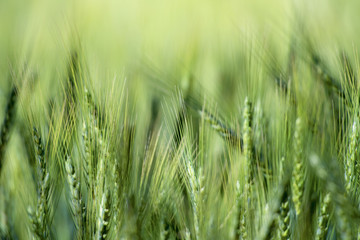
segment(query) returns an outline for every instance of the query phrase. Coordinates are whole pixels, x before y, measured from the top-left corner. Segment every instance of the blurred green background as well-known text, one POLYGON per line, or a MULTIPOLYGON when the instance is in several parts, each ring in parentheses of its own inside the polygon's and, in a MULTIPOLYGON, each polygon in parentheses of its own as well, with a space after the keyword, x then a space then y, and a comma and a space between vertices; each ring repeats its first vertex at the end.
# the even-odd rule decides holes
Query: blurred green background
MULTIPOLYGON (((349 52, 353 52, 360 39, 360 27, 358 13, 360 2, 355 0, 344 1, 338 0, 296 1, 279 0, 263 1, 201 1, 183 0, 169 1, 163 0, 147 1, 143 0, 105 1, 52 1, 40 0, 36 1, 2 0, 0 4, 0 83, 0 89, 8 89, 9 63, 20 65, 27 63, 37 74, 41 80, 43 89, 58 91, 58 80, 63 78, 66 67, 67 56, 74 43, 80 43, 83 50, 83 55, 93 80, 103 82, 116 76, 128 77, 134 81, 131 75, 150 62, 151 67, 172 75, 176 80, 184 78, 190 73, 213 95, 223 84, 221 68, 241 69, 244 64, 239 57, 243 54, 270 49, 281 65, 286 64, 290 38, 294 29, 300 25, 305 27, 312 37, 319 43, 317 47, 328 55, 339 44, 349 52)), ((5 99, 6 93, 0 91, 0 97, 5 99)))
MULTIPOLYGON (((244 48, 244 40, 256 35, 258 39, 269 39, 278 44, 280 51, 286 52, 285 43, 289 32, 297 25, 299 20, 311 31, 311 35, 325 47, 340 42, 350 50, 358 41, 360 29, 358 14, 360 7, 359 1, 353 0, 346 1, 334 0, 302 1, 273 0, 269 1, 167 1, 163 0, 147 1, 132 0, 118 1, 40 1, 4 1, 0 1, 0 72, 7 72, 10 57, 14 57, 18 61, 29 61, 38 67, 47 70, 62 66, 69 46, 74 39, 79 39, 85 51, 89 64, 95 63, 96 69, 107 72, 122 73, 125 66, 136 63, 146 56, 163 68, 176 65, 187 65, 195 56, 206 65, 216 65, 220 56, 232 56, 234 52, 244 48)), ((213 69, 206 81, 215 81, 217 72, 213 69)))
MULTIPOLYGON (((269 51, 282 67, 286 65, 290 40, 299 37, 299 29, 303 29, 315 42, 315 47, 331 61, 337 58, 333 51, 342 50, 353 53, 360 39, 360 27, 358 13, 360 2, 355 0, 343 1, 338 0, 298 1, 277 0, 267 1, 167 1, 163 0, 149 1, 129 0, 115 1, 24 1, 0 1, 0 72, 0 89, 4 89, 8 86, 9 64, 30 66, 40 78, 44 89, 58 91, 58 80, 63 78, 66 67, 67 56, 74 45, 81 45, 83 56, 93 81, 103 82, 116 76, 127 77, 133 80, 132 76, 145 66, 161 71, 168 78, 182 79, 192 75, 213 95, 223 84, 225 76, 221 69, 227 68, 232 75, 234 70, 244 68, 244 60, 247 56, 269 51)), ((2 91, 0 97, 5 97, 2 91)))

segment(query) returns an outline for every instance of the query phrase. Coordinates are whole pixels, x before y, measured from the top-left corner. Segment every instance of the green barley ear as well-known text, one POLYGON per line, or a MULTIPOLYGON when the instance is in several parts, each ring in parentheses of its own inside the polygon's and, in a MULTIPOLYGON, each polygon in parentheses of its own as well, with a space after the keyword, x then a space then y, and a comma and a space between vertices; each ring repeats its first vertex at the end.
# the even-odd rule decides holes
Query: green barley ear
POLYGON ((84 148, 84 155, 82 165, 83 174, 86 184, 88 188, 93 187, 95 186, 90 186, 90 183, 93 183, 95 178, 95 171, 94 171, 96 163, 95 140, 97 137, 96 131, 98 122, 96 118, 96 107, 91 94, 85 87, 84 91, 86 108, 86 115, 83 121, 82 133, 82 137, 84 148))
MULTIPOLYGON (((290 217, 290 196, 289 192, 290 186, 289 184, 285 186, 283 199, 281 199, 280 207, 279 224, 279 238, 282 240, 290 239, 291 235, 290 226, 291 226, 290 217)), ((285 163, 285 158, 283 157, 281 158, 280 167, 280 174, 282 177, 286 177, 286 171, 285 173, 286 168, 285 163)))
POLYGON ((345 184, 346 192, 351 195, 352 194, 351 192, 354 187, 356 179, 356 176, 359 176, 360 172, 359 162, 358 164, 359 159, 357 159, 359 151, 358 147, 358 143, 360 139, 359 130, 359 123, 357 115, 355 113, 355 117, 354 119, 350 136, 350 140, 348 148, 348 150, 345 161, 345 184))
MULTIPOLYGON (((248 239, 249 235, 249 231, 248 226, 252 226, 249 223, 249 210, 251 206, 251 198, 252 188, 254 173, 253 165, 252 146, 252 132, 251 128, 252 118, 252 113, 251 104, 246 97, 245 101, 245 105, 243 115, 244 122, 243 123, 243 142, 242 147, 247 169, 247 172, 245 178, 245 186, 243 199, 244 204, 242 208, 238 209, 238 221, 239 221, 237 225, 238 229, 237 231, 236 238, 243 239, 248 239)), ((237 201, 240 201, 240 196, 238 192, 237 197, 237 201)))
POLYGON ((36 154, 38 162, 40 169, 40 180, 43 180, 44 176, 45 178, 46 167, 46 163, 44 157, 45 154, 42 142, 42 140, 39 134, 37 129, 34 126, 33 131, 33 137, 35 145, 36 150, 36 154))
POLYGON ((280 206, 285 206, 280 203, 283 202, 287 195, 286 186, 288 186, 290 182, 290 174, 285 174, 279 183, 277 188, 273 191, 273 196, 270 196, 270 200, 266 206, 264 217, 264 221, 261 226, 260 230, 256 239, 264 240, 267 239, 275 239, 276 221, 278 219, 277 215, 279 212, 280 206))
POLYGON ((302 124, 300 119, 297 119, 296 122, 294 137, 294 160, 293 164, 292 185, 292 200, 295 206, 296 213, 299 217, 302 211, 302 199, 304 191, 305 171, 304 167, 303 152, 302 148, 303 144, 302 128, 302 124))
POLYGON ((45 154, 43 144, 40 136, 36 128, 34 126, 33 131, 33 138, 35 143, 37 160, 38 160, 39 171, 38 180, 38 185, 39 189, 38 194, 38 200, 36 214, 36 223, 34 220, 34 215, 29 212, 30 219, 33 223, 33 226, 37 225, 36 235, 40 234, 40 239, 47 239, 50 233, 48 224, 49 222, 49 208, 48 204, 50 187, 49 184, 49 174, 46 163, 45 158, 45 154))
POLYGON ((239 235, 239 239, 241 239, 245 240, 249 238, 248 234, 247 219, 248 213, 247 209, 244 208, 242 214, 241 212, 240 218, 239 231, 238 229, 239 235))
POLYGON ((240 193, 240 188, 239 184, 237 184, 237 188, 238 194, 237 192, 238 202, 238 217, 237 221, 239 221, 237 225, 237 229, 235 237, 237 237, 234 239, 241 239, 245 240, 248 239, 248 229, 247 220, 249 215, 248 210, 249 206, 249 202, 248 201, 250 198, 249 194, 250 192, 249 187, 250 189, 250 185, 249 183, 245 183, 245 187, 244 194, 243 196, 240 196, 239 191, 240 193), (243 200, 243 205, 241 205, 241 200, 243 200))
POLYGON ((255 171, 253 168, 254 162, 252 150, 253 149, 252 132, 252 128, 251 130, 252 124, 252 109, 251 104, 247 97, 245 99, 245 104, 243 112, 243 117, 244 121, 243 122, 243 152, 248 169, 248 180, 250 183, 253 179, 255 171))
POLYGON ((96 180, 94 181, 97 181, 95 188, 95 195, 102 192, 105 188, 105 181, 108 163, 109 161, 109 146, 107 142, 105 141, 105 137, 100 133, 99 132, 97 139, 97 145, 99 148, 99 157, 98 162, 96 168, 96 180))
POLYGON ((33 209, 29 206, 27 209, 28 217, 31 225, 30 229, 33 237, 36 237, 38 239, 46 239, 43 237, 43 233, 41 231, 41 227, 39 222, 36 216, 36 214, 33 209))
POLYGON ((200 198, 200 190, 199 181, 196 175, 195 174, 195 170, 192 163, 191 156, 187 156, 185 160, 185 168, 189 184, 189 194, 193 213, 194 223, 195 235, 195 239, 198 240, 200 239, 199 220, 200 210, 199 212, 200 198))
POLYGON ((227 141, 228 141, 234 146, 238 146, 240 145, 241 150, 242 148, 242 138, 238 137, 234 130, 232 129, 217 118, 213 115, 208 112, 204 109, 200 109, 202 110, 198 110, 200 117, 204 119, 204 121, 208 123, 219 135, 227 141))
POLYGON ((320 207, 321 207, 320 212, 320 214, 318 218, 318 222, 315 239, 318 240, 325 240, 328 228, 329 223, 330 209, 331 197, 330 193, 327 193, 322 199, 320 207))
POLYGON ((0 175, 1 173, 2 166, 4 159, 4 155, 7 143, 9 139, 9 136, 11 128, 14 122, 14 118, 16 107, 15 109, 17 97, 17 88, 14 86, 11 91, 6 107, 5 113, 5 117, 1 126, 0 131, 0 175))
POLYGON ((71 160, 70 156, 67 156, 65 162, 65 167, 67 175, 67 180, 69 185, 70 191, 70 196, 71 202, 70 204, 72 212, 73 217, 75 222, 75 226, 77 230, 77 239, 83 239, 84 235, 83 228, 84 230, 83 221, 83 216, 84 218, 83 209, 84 209, 80 186, 80 182, 77 175, 74 167, 72 163, 71 164, 71 160))
POLYGON ((101 147, 103 137, 101 135, 101 130, 99 124, 99 115, 97 106, 95 103, 91 93, 86 88, 84 89, 85 111, 83 121, 82 131, 82 136, 84 151, 84 155, 82 159, 82 170, 84 179, 88 189, 95 192, 96 174, 96 170, 99 159, 99 151, 101 147))
POLYGON ((91 162, 92 152, 91 154, 92 148, 92 139, 93 138, 89 137, 89 128, 85 121, 83 121, 82 136, 82 138, 84 146, 84 155, 82 164, 83 176, 85 180, 86 185, 88 188, 89 190, 90 186, 91 179, 92 173, 92 169, 90 164, 91 162))
POLYGON ((352 230, 351 225, 352 221, 358 224, 360 217, 360 212, 357 206, 355 206, 350 200, 347 195, 344 186, 340 180, 339 182, 340 177, 328 166, 329 164, 324 164, 317 155, 310 155, 310 165, 312 169, 316 175, 325 185, 327 190, 331 195, 331 201, 333 202, 335 218, 338 231, 341 235, 342 239, 352 239, 352 230))
POLYGON ((97 225, 97 234, 96 239, 100 240, 104 240, 108 238, 109 230, 110 230, 111 216, 111 204, 110 191, 108 190, 104 193, 103 193, 100 205, 98 220, 97 225))
POLYGON ((280 238, 281 240, 285 240, 290 239, 291 234, 290 229, 290 197, 288 197, 281 203, 280 208, 280 231, 280 238))
POLYGON ((91 93, 85 89, 85 101, 86 105, 83 123, 82 134, 84 150, 85 153, 83 158, 82 165, 83 174, 88 190, 86 218, 87 223, 86 234, 92 236, 96 232, 97 224, 96 226, 98 206, 101 205, 101 197, 105 190, 105 181, 109 159, 109 145, 105 135, 105 130, 101 120, 97 106, 92 97, 91 93))
POLYGON ((114 183, 113 188, 114 189, 113 194, 113 214, 114 228, 114 232, 117 233, 118 231, 118 224, 120 220, 120 213, 121 205, 120 207, 121 197, 121 179, 119 171, 120 171, 120 164, 118 159, 116 158, 115 157, 112 172, 112 178, 114 183))

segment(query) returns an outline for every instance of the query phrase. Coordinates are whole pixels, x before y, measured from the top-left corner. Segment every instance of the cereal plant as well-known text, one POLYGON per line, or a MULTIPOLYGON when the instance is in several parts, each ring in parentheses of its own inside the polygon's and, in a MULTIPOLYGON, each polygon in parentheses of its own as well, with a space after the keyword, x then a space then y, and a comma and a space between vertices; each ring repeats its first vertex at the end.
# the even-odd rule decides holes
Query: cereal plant
POLYGON ((249 239, 360 239, 360 152, 359 31, 358 2, 354 0, 287 1, 283 0, 256 1, 112 1, 38 1, 4 0, 0 5, 0 239, 189 239, 193 240, 216 239, 232 240, 249 239))

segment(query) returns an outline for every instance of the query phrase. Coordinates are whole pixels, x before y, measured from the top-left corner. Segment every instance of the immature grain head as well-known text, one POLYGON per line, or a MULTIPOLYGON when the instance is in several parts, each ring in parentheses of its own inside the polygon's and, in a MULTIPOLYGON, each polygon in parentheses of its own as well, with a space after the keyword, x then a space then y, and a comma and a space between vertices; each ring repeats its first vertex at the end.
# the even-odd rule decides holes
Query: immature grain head
POLYGON ((70 204, 74 220, 75 220, 75 225, 78 232, 78 239, 82 239, 84 225, 83 227, 83 209, 84 209, 80 186, 80 182, 78 178, 77 174, 73 165, 71 162, 71 160, 70 156, 67 156, 65 162, 65 167, 67 175, 67 180, 69 185, 70 191, 70 200, 71 198, 70 204))
POLYGON ((49 226, 49 198, 50 200, 49 193, 50 188, 49 179, 49 174, 44 156, 44 150, 40 136, 36 128, 33 128, 33 137, 36 148, 36 156, 38 160, 38 167, 39 171, 38 180, 38 200, 37 205, 36 212, 30 207, 28 207, 28 215, 31 225, 31 232, 35 238, 35 236, 40 239, 48 239, 50 233, 49 226))
POLYGON ((243 146, 243 144, 242 140, 235 132, 235 131, 228 126, 213 115, 203 109, 199 110, 198 111, 198 112, 201 118, 203 118, 205 122, 209 124, 219 135, 227 141, 228 141, 234 146, 240 146, 241 150, 243 146))
POLYGON ((315 239, 318 240, 325 240, 328 228, 329 223, 330 209, 331 197, 330 193, 328 193, 324 196, 323 196, 320 207, 321 207, 320 212, 320 214, 318 218, 318 225, 317 227, 315 239))
POLYGON ((300 119, 297 119, 296 122, 294 137, 294 159, 293 163, 292 186, 292 199, 294 203, 297 216, 298 215, 300 215, 302 211, 302 199, 304 191, 305 171, 304 167, 303 150, 303 139, 302 124, 300 119))
POLYGON ((41 227, 36 216, 36 214, 33 209, 29 206, 27 209, 28 217, 31 225, 30 228, 30 233, 34 239, 35 237, 39 239, 45 239, 42 232, 41 231, 41 227))
POLYGON ((195 235, 195 239, 198 240, 200 236, 199 235, 199 219, 200 211, 199 213, 200 196, 200 188, 198 179, 195 173, 195 170, 191 159, 192 158, 187 156, 186 158, 185 156, 185 168, 189 185, 189 193, 193 212, 194 222, 195 235))
POLYGON ((355 185, 355 182, 360 172, 360 166, 358 157, 359 151, 358 143, 359 143, 360 138, 358 117, 355 115, 350 135, 350 140, 347 151, 345 162, 345 187, 348 194, 352 194, 352 190, 355 185))
POLYGON ((107 190, 102 196, 97 223, 97 234, 96 239, 100 240, 104 240, 108 238, 109 230, 110 230, 111 216, 111 202, 110 191, 107 190))

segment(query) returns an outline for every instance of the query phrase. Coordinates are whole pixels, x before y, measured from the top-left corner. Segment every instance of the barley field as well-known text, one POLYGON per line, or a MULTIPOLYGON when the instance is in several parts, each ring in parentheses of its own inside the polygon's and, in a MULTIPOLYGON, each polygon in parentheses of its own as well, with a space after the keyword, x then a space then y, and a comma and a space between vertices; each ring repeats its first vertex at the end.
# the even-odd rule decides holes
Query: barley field
POLYGON ((4 0, 0 2, 0 239, 135 239, 208 240, 269 239, 360 239, 360 68, 358 52, 360 45, 360 2, 356 0, 304 0, 253 0, 196 1, 190 0, 122 0, 86 1, 4 0))

